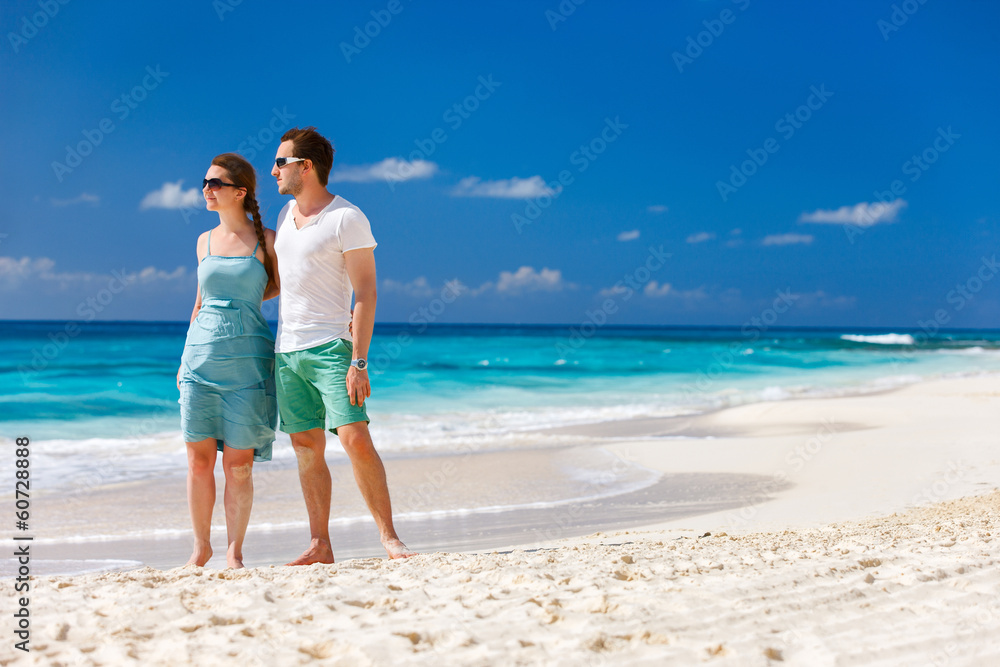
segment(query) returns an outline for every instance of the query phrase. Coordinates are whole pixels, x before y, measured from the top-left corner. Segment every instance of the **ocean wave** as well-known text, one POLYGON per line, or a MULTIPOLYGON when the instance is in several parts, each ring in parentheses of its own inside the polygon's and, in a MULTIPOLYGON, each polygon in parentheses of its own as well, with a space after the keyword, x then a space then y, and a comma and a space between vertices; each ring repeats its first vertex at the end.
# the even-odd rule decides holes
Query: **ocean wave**
POLYGON ((866 335, 857 335, 847 334, 839 336, 841 339, 854 342, 871 344, 892 345, 914 345, 915 341, 912 335, 908 334, 904 334, 888 333, 890 334, 866 335))

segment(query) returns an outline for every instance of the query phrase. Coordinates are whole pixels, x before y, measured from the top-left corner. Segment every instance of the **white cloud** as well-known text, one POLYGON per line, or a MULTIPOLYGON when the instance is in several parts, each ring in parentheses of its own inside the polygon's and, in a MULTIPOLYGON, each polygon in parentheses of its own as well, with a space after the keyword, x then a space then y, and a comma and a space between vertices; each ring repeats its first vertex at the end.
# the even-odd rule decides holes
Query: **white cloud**
POLYGON ((152 208, 177 209, 196 207, 204 203, 202 191, 196 187, 183 191, 182 186, 183 181, 179 180, 175 183, 167 182, 159 189, 149 193, 145 196, 140 204, 140 211, 152 208))
POLYGON ((474 288, 469 287, 457 278, 446 282, 440 288, 432 286, 424 275, 407 282, 388 279, 382 281, 382 289, 387 292, 403 294, 410 297, 425 299, 446 295, 478 296, 483 294, 490 293, 506 296, 513 296, 534 292, 557 292, 569 289, 577 289, 578 285, 564 280, 561 271, 542 267, 540 271, 528 266, 522 266, 515 272, 501 271, 496 281, 487 281, 474 288))
POLYGON ((734 228, 728 233, 732 236, 737 236, 742 234, 742 229, 740 228, 734 228))
POLYGON ((644 295, 648 297, 662 297, 667 295, 671 290, 671 286, 668 282, 661 285, 655 280, 652 280, 648 283, 647 283, 643 290, 644 295))
POLYGON ((434 291, 430 286, 425 276, 421 276, 411 281, 406 283, 390 279, 383 280, 383 290, 390 293, 401 293, 410 296, 426 298, 433 295, 434 291))
POLYGON ((634 240, 639 238, 640 234, 639 230, 633 230, 629 231, 623 231, 617 235, 617 240, 621 242, 625 242, 634 240))
POLYGON ((82 193, 78 196, 71 199, 61 200, 53 198, 50 201, 52 206, 61 207, 84 203, 95 204, 99 203, 100 199, 99 196, 87 193, 82 193))
POLYGON ((154 282, 178 280, 187 277, 187 270, 184 266, 179 266, 174 270, 170 272, 162 270, 149 266, 139 271, 131 273, 124 274, 127 281, 130 282, 137 281, 143 284, 148 284, 154 282))
POLYGON ((668 207, 664 205, 651 205, 647 207, 647 211, 658 214, 666 212, 668 209, 668 207))
POLYGON ((791 233, 785 234, 767 235, 762 241, 762 245, 767 246, 777 246, 797 244, 811 244, 815 238, 811 235, 806 235, 791 233))
POLYGON ((524 179, 516 177, 493 181, 482 181, 479 177, 473 176, 462 179, 452 191, 450 195, 458 197, 480 197, 526 199, 530 199, 546 195, 551 196, 556 193, 549 188, 541 177, 536 175, 524 179))
POLYGON ((497 293, 514 295, 526 292, 546 291, 551 292, 560 291, 572 285, 563 281, 561 271, 543 268, 540 272, 529 266, 522 266, 515 272, 501 271, 495 287, 497 293))
POLYGON ((859 203, 853 206, 843 206, 835 210, 829 210, 819 209, 812 213, 802 213, 798 222, 834 224, 851 224, 861 227, 869 227, 881 223, 890 223, 895 221, 898 213, 901 209, 907 206, 907 202, 901 198, 890 202, 859 203))
POLYGON ((190 275, 185 267, 179 266, 174 270, 169 272, 150 266, 138 271, 114 270, 103 273, 83 272, 60 272, 55 270, 56 263, 48 257, 28 258, 0 257, 0 289, 14 289, 27 282, 46 287, 56 287, 61 290, 82 285, 97 284, 104 286, 110 281, 127 284, 139 283, 145 284, 186 279, 190 275))
POLYGON ((700 243, 714 239, 716 237, 715 233, 701 232, 700 233, 689 235, 685 241, 690 244, 695 244, 700 243))
MULTIPOLYGON (((676 300, 689 301, 705 299, 708 295, 703 287, 687 290, 677 290, 669 283, 660 283, 655 280, 650 280, 642 289, 643 295, 650 298, 658 298, 669 297, 676 300)), ((631 289, 621 284, 598 290, 598 296, 602 298, 615 298, 629 293, 631 289)))
POLYGON ((603 298, 612 298, 628 292, 630 289, 622 285, 617 285, 607 288, 601 289, 598 293, 599 296, 603 298))
POLYGON ((429 178, 438 172, 438 164, 429 161, 421 160, 409 161, 397 158, 387 158, 379 162, 371 165, 351 166, 344 166, 335 168, 330 177, 331 182, 356 182, 361 183, 383 181, 391 181, 400 182, 404 181, 429 178))

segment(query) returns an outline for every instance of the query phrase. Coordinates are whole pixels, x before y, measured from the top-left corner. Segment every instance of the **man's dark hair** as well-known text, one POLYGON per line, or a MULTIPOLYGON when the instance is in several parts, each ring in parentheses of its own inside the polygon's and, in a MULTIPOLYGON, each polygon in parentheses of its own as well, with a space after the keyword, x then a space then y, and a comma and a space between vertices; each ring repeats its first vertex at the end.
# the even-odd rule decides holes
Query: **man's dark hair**
POLYGON ((315 169, 320 183, 325 187, 328 182, 329 174, 332 168, 334 152, 331 142, 317 132, 315 127, 310 126, 303 128, 294 128, 289 130, 282 136, 281 141, 292 141, 294 146, 293 157, 297 157, 311 160, 315 169))

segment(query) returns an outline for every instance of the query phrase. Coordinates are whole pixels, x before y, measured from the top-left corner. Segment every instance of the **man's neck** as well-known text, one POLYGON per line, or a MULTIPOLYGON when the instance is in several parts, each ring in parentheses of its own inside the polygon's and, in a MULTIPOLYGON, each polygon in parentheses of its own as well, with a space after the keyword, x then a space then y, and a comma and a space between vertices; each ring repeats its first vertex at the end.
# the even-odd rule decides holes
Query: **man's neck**
POLYGON ((295 197, 298 210, 306 217, 311 217, 319 212, 334 200, 335 196, 322 187, 301 192, 295 197))

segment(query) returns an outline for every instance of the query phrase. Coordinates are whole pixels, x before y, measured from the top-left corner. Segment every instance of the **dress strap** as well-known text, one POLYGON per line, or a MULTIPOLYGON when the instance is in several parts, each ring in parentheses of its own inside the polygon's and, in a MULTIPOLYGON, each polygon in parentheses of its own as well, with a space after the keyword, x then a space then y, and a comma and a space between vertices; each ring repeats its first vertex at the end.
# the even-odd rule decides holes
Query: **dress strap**
POLYGON ((260 244, 259 239, 257 243, 255 246, 255 247, 252 252, 252 253, 248 256, 253 257, 255 256, 260 244))
POLYGON ((210 245, 211 235, 211 231, 213 230, 209 230, 208 235, 208 240, 207 255, 211 255, 210 245))

